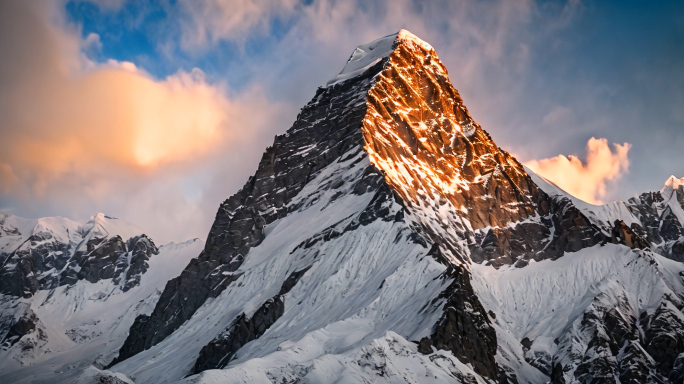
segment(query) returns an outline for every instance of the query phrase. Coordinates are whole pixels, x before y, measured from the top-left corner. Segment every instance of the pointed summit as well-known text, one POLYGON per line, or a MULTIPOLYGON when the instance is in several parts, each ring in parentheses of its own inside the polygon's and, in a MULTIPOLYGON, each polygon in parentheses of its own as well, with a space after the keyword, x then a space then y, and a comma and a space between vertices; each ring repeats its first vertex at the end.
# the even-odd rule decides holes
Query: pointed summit
POLYGON ((328 81, 327 86, 331 86, 337 83, 359 76, 370 68, 389 57, 392 52, 402 43, 410 43, 418 46, 427 51, 433 50, 432 46, 405 29, 402 29, 398 32, 372 41, 368 43, 357 46, 348 60, 341 72, 335 77, 328 81))
POLYGON ((401 29, 396 35, 396 42, 409 42, 415 44, 419 46, 423 49, 427 51, 434 50, 434 48, 427 42, 418 37, 409 31, 405 29, 401 29))

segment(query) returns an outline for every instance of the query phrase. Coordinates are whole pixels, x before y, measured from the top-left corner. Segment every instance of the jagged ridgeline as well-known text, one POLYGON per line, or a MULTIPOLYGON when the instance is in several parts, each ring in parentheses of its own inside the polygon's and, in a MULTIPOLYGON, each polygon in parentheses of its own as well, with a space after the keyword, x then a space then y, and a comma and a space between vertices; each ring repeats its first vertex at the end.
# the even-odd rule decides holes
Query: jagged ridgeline
MULTIPOLYGON (((527 170, 509 154, 498 147, 470 115, 432 46, 404 30, 356 48, 340 74, 321 88, 299 114, 293 126, 266 150, 257 170, 240 191, 221 204, 203 250, 177 277, 169 281, 151 313, 138 316, 110 369, 139 382, 169 382, 194 374, 192 382, 487 382, 534 383, 611 382, 678 382, 684 369, 684 335, 679 327, 683 293, 680 264, 660 256, 672 254, 679 221, 670 211, 666 236, 643 236, 641 222, 616 214, 609 219, 621 219, 631 240, 613 234, 614 222, 582 205, 527 170), (652 239, 670 241, 664 253, 652 239)), ((648 217, 650 234, 661 217, 655 214, 648 217)))
POLYGON ((13 216, 0 214, 0 235, 4 235, 0 256, 3 264, 0 270, 0 295, 30 298, 40 290, 48 290, 67 285, 73 285, 82 279, 94 283, 106 279, 110 279, 125 292, 139 284, 141 275, 147 271, 149 258, 159 252, 153 241, 136 228, 131 228, 118 224, 118 220, 99 213, 84 225, 62 218, 46 218, 35 220, 20 219, 13 216), (31 230, 24 229, 27 225, 31 230))

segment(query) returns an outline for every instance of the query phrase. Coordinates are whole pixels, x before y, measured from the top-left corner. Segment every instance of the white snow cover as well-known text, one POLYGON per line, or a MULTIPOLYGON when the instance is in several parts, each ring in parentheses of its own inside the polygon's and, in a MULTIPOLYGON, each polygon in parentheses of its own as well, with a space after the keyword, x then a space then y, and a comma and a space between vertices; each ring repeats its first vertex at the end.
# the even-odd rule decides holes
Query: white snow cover
MULTIPOLYGON (((172 243, 159 247, 159 254, 150 258, 148 271, 142 275, 140 285, 124 292, 109 279, 93 283, 82 280, 71 286, 62 286, 52 290, 41 290, 29 299, 0 295, 0 313, 7 316, 15 311, 17 317, 31 310, 39 320, 36 332, 23 337, 20 342, 9 348, 0 350, 0 382, 35 383, 89 383, 101 376, 114 376, 123 381, 129 380, 122 375, 100 370, 91 365, 102 367, 116 356, 136 316, 151 313, 167 281, 180 274, 192 257, 196 257, 205 245, 199 238, 178 244, 172 243), (34 345, 31 349, 22 350, 25 345, 34 345)), ((143 233, 138 228, 121 221, 98 214, 83 226, 87 235, 100 236, 120 235, 125 239, 143 233)), ((80 227, 76 222, 60 218, 51 218, 28 220, 11 216, 4 222, 28 233, 31 227, 63 237, 65 225, 71 231, 80 227)), ((79 235, 74 240, 81 240, 79 235)))
POLYGON ((77 242, 81 240, 80 232, 82 227, 80 223, 74 221, 63 217, 48 217, 37 219, 26 219, 7 213, 0 212, 0 252, 10 253, 23 244, 27 239, 33 235, 41 233, 49 233, 53 238, 62 243, 77 242))
POLYGON ((85 249, 87 242, 93 238, 108 238, 118 235, 125 241, 132 237, 144 234, 143 230, 133 223, 108 216, 100 212, 84 224, 62 217, 47 217, 36 219, 28 219, 5 213, 0 213, 0 252, 10 253, 20 247, 31 235, 48 234, 46 241, 55 241, 66 244, 80 245, 79 249, 85 249))
POLYGON ((433 49, 428 43, 422 40, 403 28, 397 33, 380 38, 369 43, 357 46, 340 73, 326 84, 326 88, 337 83, 357 76, 361 74, 371 67, 390 55, 393 51, 395 46, 398 42, 406 42, 418 45, 429 51, 433 49))
POLYGON ((573 253, 567 253, 559 259, 535 262, 524 268, 507 266, 496 269, 490 266, 474 264, 472 268, 474 277, 473 283, 484 306, 494 311, 497 316, 496 323, 519 341, 525 337, 532 339, 540 337, 554 339, 580 316, 598 293, 619 287, 628 293, 634 307, 642 311, 657 306, 664 292, 682 291, 682 281, 677 274, 684 269, 684 265, 670 260, 651 252, 633 250, 623 245, 609 244, 603 246, 599 245, 573 253), (649 264, 652 258, 657 264, 649 264))
POLYGON ((102 213, 98 213, 97 215, 91 217, 89 221, 84 224, 82 230, 84 234, 84 241, 79 249, 83 248, 84 250, 88 241, 92 238, 109 238, 118 235, 125 241, 132 237, 144 234, 144 231, 134 224, 120 219, 108 216, 102 213))
MULTIPOLYGON (((347 382, 354 382, 357 372, 351 367, 342 373, 340 365, 362 350, 395 339, 397 347, 413 355, 416 349, 404 340, 416 341, 429 334, 442 313, 440 300, 428 306, 450 282, 439 277, 446 268, 427 255, 428 249, 407 239, 410 232, 407 223, 378 220, 310 248, 297 247, 304 241, 334 224, 340 231, 370 203, 373 193, 358 195, 351 193, 354 183, 370 164, 365 152, 356 147, 357 155, 326 167, 300 193, 290 204, 303 207, 267 226, 265 241, 250 250, 239 270, 243 275, 216 298, 208 301, 179 329, 159 344, 112 367, 112 371, 121 372, 136 382, 155 383, 181 379, 190 372, 201 349, 243 312, 250 316, 264 302, 278 293, 282 283, 291 272, 313 265, 285 297, 285 313, 261 337, 245 345, 229 365, 229 376, 217 373, 217 378, 229 377, 237 382, 261 381, 268 375, 284 379, 292 369, 315 370, 314 377, 346 377, 347 382), (261 366, 258 373, 244 367, 261 366)), ((427 361, 424 356, 405 357, 417 364, 427 361)), ((394 204, 391 209, 397 212, 400 207, 394 204)), ((208 373, 201 377, 214 377, 208 373)))
POLYGON ((262 358, 252 359, 224 370, 210 370, 179 382, 181 383, 212 384, 233 383, 266 384, 288 382, 294 382, 306 372, 307 383, 337 383, 342 384, 365 383, 441 383, 454 382, 454 377, 460 375, 470 375, 476 383, 487 383, 478 377, 469 365, 464 365, 449 352, 439 351, 430 355, 423 355, 417 351, 417 346, 396 333, 389 331, 385 335, 366 344, 349 349, 339 353, 327 353, 320 348, 329 341, 331 335, 317 334, 294 343, 288 343, 285 347, 262 358))

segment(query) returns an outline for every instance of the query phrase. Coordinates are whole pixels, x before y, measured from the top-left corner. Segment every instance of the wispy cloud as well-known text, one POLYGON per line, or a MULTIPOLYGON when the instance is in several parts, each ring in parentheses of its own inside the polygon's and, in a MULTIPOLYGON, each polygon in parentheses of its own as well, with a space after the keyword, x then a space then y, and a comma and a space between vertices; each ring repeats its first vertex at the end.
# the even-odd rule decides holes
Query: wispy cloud
POLYGON ((252 34, 268 34, 273 19, 279 17, 291 17, 300 1, 294 0, 179 0, 177 9, 182 28, 181 46, 187 50, 204 49, 220 40, 228 40, 243 42, 252 34))

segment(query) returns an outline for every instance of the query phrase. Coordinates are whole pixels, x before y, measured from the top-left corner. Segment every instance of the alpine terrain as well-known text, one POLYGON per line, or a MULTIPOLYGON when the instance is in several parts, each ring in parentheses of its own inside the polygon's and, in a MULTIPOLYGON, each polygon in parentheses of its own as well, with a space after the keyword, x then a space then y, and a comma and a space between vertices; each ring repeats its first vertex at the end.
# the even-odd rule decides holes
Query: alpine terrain
POLYGON ((473 120, 432 46, 405 30, 357 47, 340 73, 317 91, 290 128, 266 149, 257 170, 240 191, 221 203, 206 242, 195 241, 158 247, 138 230, 100 214, 83 226, 65 219, 24 220, 4 215, 0 229, 0 289, 1 321, 0 382, 238 383, 683 383, 684 371, 684 179, 670 178, 661 190, 600 206, 586 204, 524 167, 473 120))

